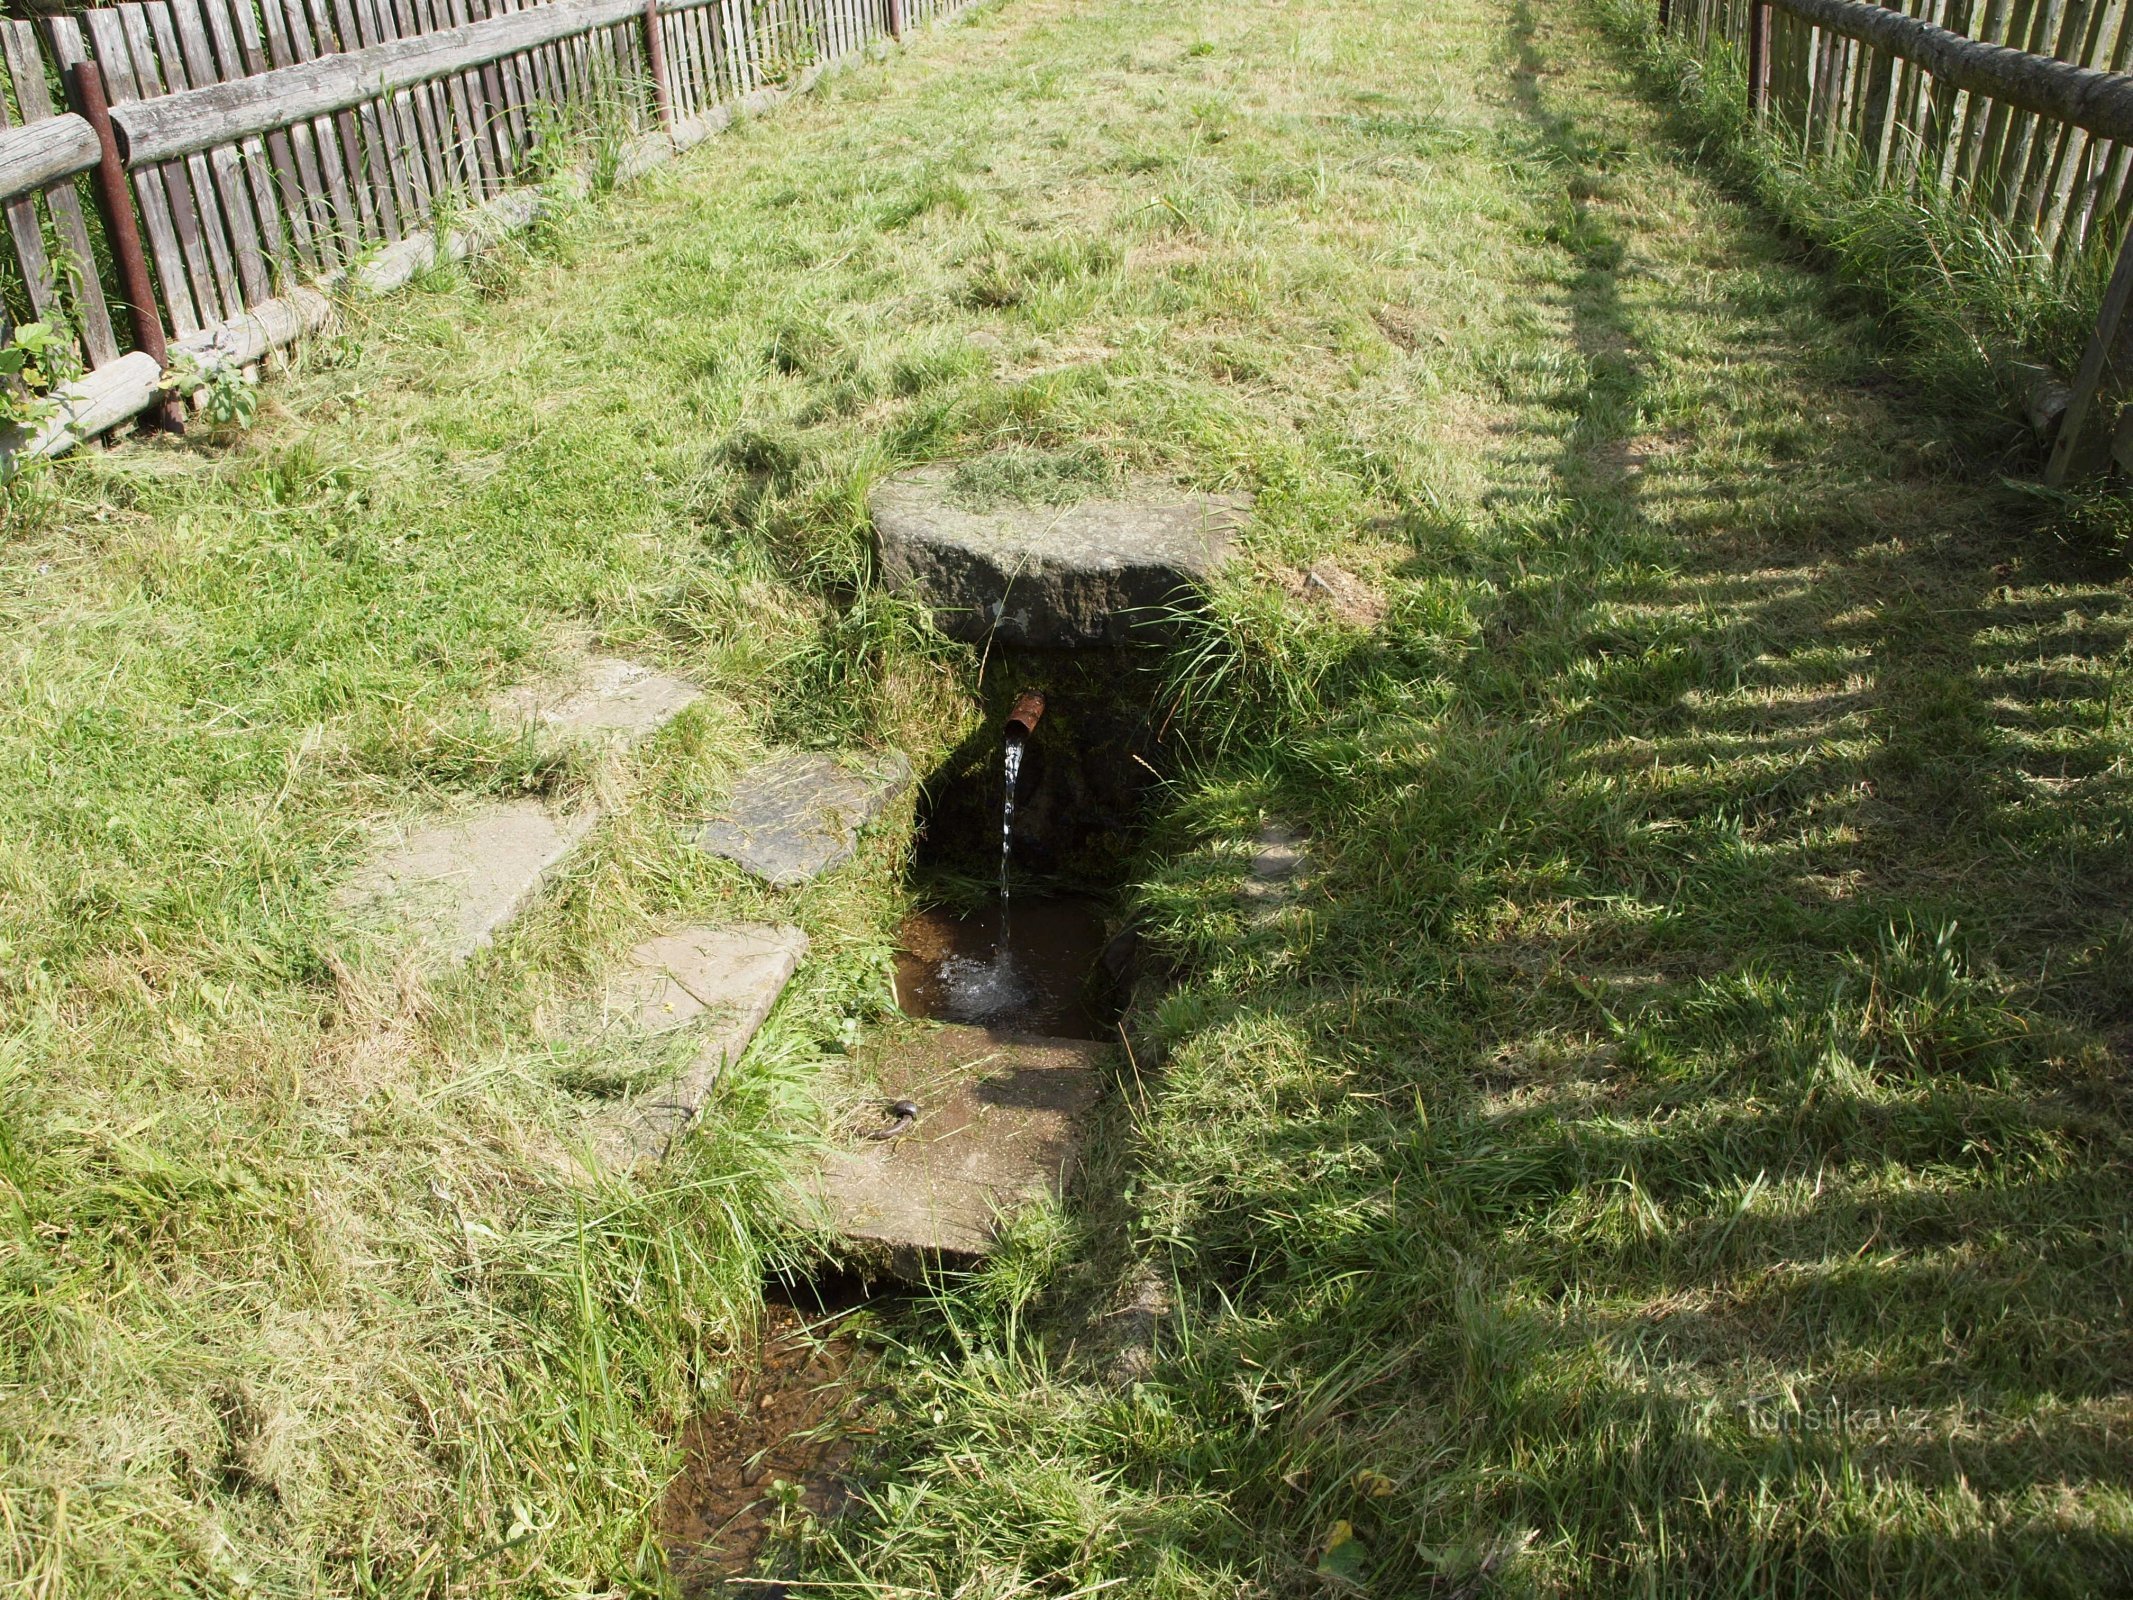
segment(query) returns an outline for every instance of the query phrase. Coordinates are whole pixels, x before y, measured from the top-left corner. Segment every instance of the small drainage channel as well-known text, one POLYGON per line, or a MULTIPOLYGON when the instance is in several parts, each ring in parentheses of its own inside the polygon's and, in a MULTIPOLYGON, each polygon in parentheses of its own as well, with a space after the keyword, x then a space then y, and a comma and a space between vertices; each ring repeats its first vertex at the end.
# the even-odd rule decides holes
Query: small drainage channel
POLYGON ((873 1314, 864 1282, 841 1278, 829 1282, 781 1285, 767 1297, 758 1355, 726 1408, 699 1416, 683 1433, 688 1466, 668 1490, 661 1512, 661 1535, 683 1595, 768 1599, 787 1594, 786 1584, 757 1574, 765 1547, 788 1519, 828 1520, 840 1512, 847 1496, 844 1472, 868 1432, 870 1355, 856 1325, 873 1314))
MULTIPOLYGON (((1155 775, 1151 675, 1132 658, 1063 657, 1053 652, 1003 652, 989 663, 988 708, 984 722, 927 780, 910 883, 914 907, 902 922, 894 976, 903 1015, 1008 1040, 1043 1046, 1116 1040, 1120 1013, 1119 947, 1106 913, 1138 845, 1142 810, 1155 775), (1034 714, 1025 687, 1043 681, 1043 706, 1034 714), (1012 836, 1002 833, 1014 774, 1012 836)), ((762 1572, 767 1547, 790 1520, 836 1516, 846 1500, 845 1472, 870 1430, 866 1417, 876 1402, 866 1327, 907 1304, 890 1271, 850 1272, 813 1282, 771 1286, 756 1359, 727 1406, 692 1423, 683 1438, 689 1464, 667 1494, 661 1530, 684 1595, 783 1596, 786 1585, 762 1572)), ((916 1128, 934 1134, 956 1114, 951 1105, 919 1105, 916 1128)), ((883 1096, 883 1131, 897 1130, 883 1096)))
POLYGON ((822 1187, 857 1272, 832 1284, 800 1285, 771 1298, 760 1356, 728 1408, 689 1429, 689 1465, 668 1495, 664 1531, 684 1593, 774 1596, 788 1587, 765 1568, 767 1545, 787 1516, 833 1517, 876 1396, 863 1326, 896 1310, 893 1296, 868 1300, 870 1283, 985 1254, 1002 1204, 1057 1184, 1079 1162, 1080 1132, 1099 1094, 1106 1042, 1117 1037, 1128 946, 1107 926, 1106 906, 1131 871, 1160 757, 1152 649, 1167 639, 1169 608, 1217 571, 1251 502, 1157 486, 1131 499, 985 510, 956 502, 954 474, 928 467, 887 483, 872 499, 881 568, 891 588, 928 605, 942 630, 984 646, 985 717, 927 780, 895 977, 900 1010, 938 1026, 891 1042, 875 1062, 872 1118, 826 1166, 822 1187))

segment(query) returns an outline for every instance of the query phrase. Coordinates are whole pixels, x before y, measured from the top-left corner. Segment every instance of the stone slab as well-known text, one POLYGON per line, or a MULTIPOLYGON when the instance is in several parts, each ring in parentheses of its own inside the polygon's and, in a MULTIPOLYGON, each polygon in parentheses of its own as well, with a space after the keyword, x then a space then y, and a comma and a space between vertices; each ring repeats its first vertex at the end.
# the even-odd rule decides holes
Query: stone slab
POLYGON ((559 680, 520 686, 506 692, 496 703, 497 714, 579 738, 611 737, 632 744, 657 732, 702 697, 700 688, 684 680, 617 657, 589 656, 559 680))
POLYGON ((547 878, 595 824, 595 811, 559 816, 534 799, 490 805, 472 813, 396 832, 383 842, 377 855, 339 892, 338 904, 371 931, 417 944, 436 957, 456 964, 488 944, 536 895, 547 878))
POLYGON ((645 942, 632 951, 604 997, 603 1014, 608 1024, 656 1036, 702 1022, 703 1043, 686 1067, 665 1083, 597 1121, 594 1142, 605 1165, 627 1167, 665 1159, 694 1123, 723 1072, 739 1059, 780 996, 809 947, 806 932, 792 925, 735 924, 687 928, 645 942))
POLYGON ((947 499, 950 469, 934 465, 895 476, 869 498, 882 572, 890 590, 930 605, 937 626, 955 638, 1045 647, 1109 646, 1162 641, 1173 631, 1163 613, 1199 603, 1207 584, 1228 557, 1232 539, 1253 503, 1248 495, 1203 495, 1160 483, 1140 483, 1124 498, 1094 498, 1063 506, 1011 505, 984 511, 966 510, 947 499))
POLYGON ((789 753, 772 757, 741 775, 723 811, 709 821, 697 838, 700 847, 735 862, 776 888, 804 885, 852 857, 860 831, 906 789, 914 777, 908 758, 893 750, 848 766, 823 753, 789 753))
POLYGON ((1249 866, 1248 893, 1288 893, 1305 864, 1301 838, 1278 823, 1263 824, 1256 838, 1249 866))
POLYGON ((1275 927, 1299 897, 1308 863, 1304 839, 1283 825, 1272 821, 1262 824, 1253 845, 1246 876, 1237 893, 1252 908, 1247 914, 1247 922, 1255 928, 1275 927))
POLYGON ((976 1027, 945 1026, 890 1047, 872 1065, 883 1103, 908 1098, 921 1108, 912 1132, 882 1143, 865 1139, 866 1128, 880 1125, 880 1103, 869 1101, 843 1143, 826 1159, 815 1192, 824 1218, 858 1263, 917 1278, 933 1262, 984 1256, 996 1242, 999 1219, 1037 1200, 1062 1195, 1079 1168, 1085 1121, 1098 1096, 1109 1047, 1101 1042, 1024 1037, 976 1027))

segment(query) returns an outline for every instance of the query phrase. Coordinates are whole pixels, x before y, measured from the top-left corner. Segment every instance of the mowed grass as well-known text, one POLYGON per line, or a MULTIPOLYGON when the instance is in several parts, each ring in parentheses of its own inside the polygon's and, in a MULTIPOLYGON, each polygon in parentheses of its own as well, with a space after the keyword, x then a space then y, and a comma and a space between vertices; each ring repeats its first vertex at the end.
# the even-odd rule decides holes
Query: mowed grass
POLYGON ((1135 895, 1150 972, 1101 1170, 1119 1182, 908 1323, 857 1514, 779 1557, 851 1594, 2099 1593, 2133 1585, 2129 1321, 2126 580, 2041 526, 1972 418, 1939 418, 1887 376, 1878 322, 1675 149, 1591 18, 1502 0, 1154 4, 1012 0, 556 223, 521 257, 439 277, 314 349, 243 440, 129 447, 64 465, 19 509, 0 572, 8 629, 0 786, 1 1089, 0 1560, 24 1594, 657 1593, 654 1512, 683 1416, 719 1402, 765 1269, 795 1254, 778 1191, 813 1130, 815 1067, 882 1008, 902 835, 791 905, 770 901, 684 843, 739 764, 766 745, 902 743, 924 765, 968 729, 979 662, 870 589, 864 492, 906 461, 1005 457, 962 475, 968 493, 1153 472, 1258 496, 1242 562, 1171 671, 1179 761, 1135 895), (581 1114, 649 1069, 571 1029, 611 962, 657 926, 733 914, 798 916, 815 955, 689 1157, 644 1189, 586 1181, 567 1150, 581 1114), (587 853, 510 939, 445 981, 348 956, 331 897, 377 820, 527 791, 609 806, 587 853), (481 707, 586 636, 702 681, 706 704, 640 756, 596 760, 523 742, 481 707), (1236 905, 1247 841, 1269 814, 1306 828, 1313 871, 1299 903, 1266 923, 1236 905), (1174 1302, 1146 1371, 1117 1379, 1100 1313, 1150 1275, 1174 1302))
POLYGON ((1205 632, 1172 663, 1195 760, 1175 785, 1137 901, 1161 990, 1144 996, 1120 1133, 1071 1247, 1050 1235, 910 1324, 867 1514, 808 1543, 799 1570, 848 1594, 2105 1594, 2133 1587, 2129 1422, 2126 581, 1997 482, 2028 467, 2010 428, 1933 408, 1889 375, 1890 328, 1683 156, 1589 17, 1511 3, 1096 10, 1059 23, 1032 55, 1071 89, 1008 113, 1020 137, 985 160, 1028 204, 1153 223, 1057 342, 1116 352, 1081 436, 1177 441, 1180 469, 1258 491, 1251 555, 1205 632), (1237 899, 1249 838, 1267 815, 1305 827, 1315 871, 1301 903, 1270 923, 1237 899), (1150 1370, 1118 1369, 1105 1315, 1155 1279, 1175 1301, 1150 1370), (1298 581, 1314 561, 1364 580, 1374 606, 1298 581))

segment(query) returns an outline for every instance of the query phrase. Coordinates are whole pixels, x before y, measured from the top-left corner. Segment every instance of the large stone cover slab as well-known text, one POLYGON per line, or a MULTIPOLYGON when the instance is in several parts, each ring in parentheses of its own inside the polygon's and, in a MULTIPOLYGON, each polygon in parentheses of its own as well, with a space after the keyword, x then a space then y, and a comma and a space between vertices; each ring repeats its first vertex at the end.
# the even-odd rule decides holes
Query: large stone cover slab
POLYGON ((941 1259, 981 1257, 995 1245, 1000 1218, 1047 1196, 1061 1196, 1079 1168, 1084 1123, 1099 1093, 1108 1045, 1093 1041, 1024 1037, 976 1027, 944 1026, 890 1047, 872 1066, 884 1097, 915 1101, 920 1113, 910 1132, 890 1141, 870 1141, 863 1126, 827 1158, 816 1193, 826 1221, 859 1263, 915 1278, 941 1259))
POLYGON ((1250 497, 1205 495, 1162 484, 1139 484, 1126 498, 1095 498, 1064 506, 1010 505, 983 511, 964 509, 948 500, 949 470, 935 465, 899 475, 875 490, 870 502, 883 577, 893 592, 926 602, 943 632, 965 640, 1043 647, 1113 646, 1164 640, 1174 629, 1166 614, 1199 603, 1250 507, 1250 497))

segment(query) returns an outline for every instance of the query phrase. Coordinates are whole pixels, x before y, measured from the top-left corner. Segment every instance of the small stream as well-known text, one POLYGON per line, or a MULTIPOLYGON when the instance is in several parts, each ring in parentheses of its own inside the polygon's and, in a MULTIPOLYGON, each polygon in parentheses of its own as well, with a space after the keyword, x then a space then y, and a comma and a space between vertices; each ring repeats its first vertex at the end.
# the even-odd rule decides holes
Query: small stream
POLYGON ((684 1596, 746 1596, 761 1600, 786 1594, 786 1586, 768 1578, 750 1579, 783 1517, 803 1511, 821 1522, 839 1513, 847 1497, 843 1476, 864 1435, 869 1354, 851 1327, 866 1305, 863 1286, 837 1280, 825 1286, 799 1285, 767 1300, 757 1355, 726 1409, 698 1416, 683 1433, 687 1465, 667 1491, 661 1513, 662 1537, 684 1596))
MULTIPOLYGON (((834 1277, 821 1284, 797 1284, 768 1295, 759 1347, 736 1382, 730 1404, 692 1420, 682 1437, 688 1464, 668 1490, 661 1512, 662 1536, 682 1595, 784 1597, 792 1591, 774 1576, 757 1576, 785 1518, 804 1512, 820 1521, 836 1516, 849 1496, 844 1483, 876 1402, 868 1344, 855 1330, 868 1314, 865 1284, 834 1277)), ((1017 814, 1029 745, 1046 705, 1040 692, 1024 690, 1001 730, 998 896, 962 914, 937 906, 914 910, 902 921, 895 963, 895 998, 905 1016, 1061 1039, 1107 1039, 1119 1014, 1102 981, 1107 926, 1098 900, 1060 895, 1013 896, 1017 814)), ((983 849, 981 823, 968 815, 958 830, 963 849, 983 849)), ((1039 759, 1032 781, 1042 795, 1046 763, 1039 759)))

